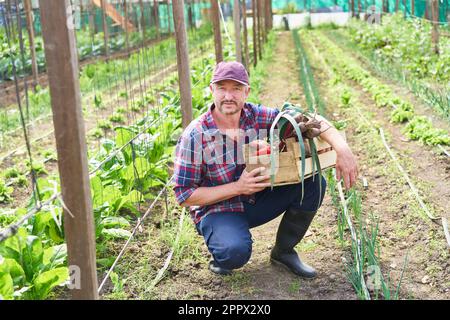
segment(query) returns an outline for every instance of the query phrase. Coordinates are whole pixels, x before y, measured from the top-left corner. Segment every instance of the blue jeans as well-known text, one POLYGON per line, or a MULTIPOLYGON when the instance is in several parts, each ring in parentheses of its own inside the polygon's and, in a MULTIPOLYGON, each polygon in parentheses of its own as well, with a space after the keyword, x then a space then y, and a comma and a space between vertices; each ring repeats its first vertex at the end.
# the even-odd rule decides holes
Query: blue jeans
POLYGON ((255 204, 244 202, 245 213, 227 212, 213 213, 206 216, 196 225, 198 233, 203 236, 207 246, 214 259, 219 266, 226 269, 236 269, 241 267, 247 263, 251 255, 253 242, 251 236, 250 229, 264 224, 274 219, 283 213, 288 209, 292 208, 304 212, 316 212, 322 203, 326 187, 326 180, 322 177, 322 192, 319 196, 319 177, 314 178, 305 179, 304 184, 305 189, 304 196, 302 203, 300 205, 302 185, 298 184, 274 187, 272 191, 268 188, 256 194, 256 200, 255 204))

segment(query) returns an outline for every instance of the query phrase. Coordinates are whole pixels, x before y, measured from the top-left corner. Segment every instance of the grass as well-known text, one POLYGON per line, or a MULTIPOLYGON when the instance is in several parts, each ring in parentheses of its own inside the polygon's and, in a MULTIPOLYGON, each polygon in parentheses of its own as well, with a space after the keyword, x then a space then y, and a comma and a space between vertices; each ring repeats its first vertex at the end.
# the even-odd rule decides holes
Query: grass
POLYGON ((299 293, 301 286, 301 281, 298 279, 295 280, 289 284, 288 291, 290 294, 294 295, 299 293))

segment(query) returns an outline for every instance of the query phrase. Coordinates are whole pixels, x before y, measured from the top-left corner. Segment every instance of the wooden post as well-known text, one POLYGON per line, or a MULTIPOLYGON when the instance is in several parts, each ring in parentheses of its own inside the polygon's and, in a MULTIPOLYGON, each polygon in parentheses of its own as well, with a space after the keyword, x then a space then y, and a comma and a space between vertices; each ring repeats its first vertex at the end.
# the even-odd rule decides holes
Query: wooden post
POLYGON ((145 42, 146 29, 145 16, 143 0, 139 0, 140 9, 141 13, 141 16, 140 21, 141 19, 142 32, 143 42, 145 42))
POLYGON ((247 13, 246 0, 244 0, 243 2, 242 0, 243 20, 243 27, 244 47, 244 63, 248 71, 250 68, 249 54, 248 39, 247 20, 247 13))
POLYGON ((160 39, 159 22, 159 6, 158 4, 159 0, 154 0, 154 8, 155 25, 157 38, 158 40, 160 39))
POLYGON ((235 32, 235 37, 236 57, 236 61, 242 63, 242 49, 241 40, 240 19, 240 7, 239 0, 234 0, 233 11, 233 16, 235 32))
POLYGON ((177 59, 179 82, 181 101, 182 123, 184 129, 188 126, 192 120, 192 102, 191 83, 189 61, 187 37, 184 15, 184 0, 173 0, 172 4, 174 28, 176 41, 177 59))
POLYGON ((167 15, 168 31, 169 36, 172 32, 171 29, 171 25, 170 8, 170 1, 168 0, 166 0, 167 10, 167 15))
POLYGON ((101 0, 102 18, 102 19, 104 38, 105 56, 108 57, 109 55, 109 32, 106 17, 106 1, 108 0, 101 0))
POLYGON ((127 52, 129 49, 129 22, 128 9, 128 5, 127 0, 123 0, 124 15, 125 23, 125 32, 126 46, 127 52))
POLYGON ((261 21, 262 37, 263 44, 267 41, 267 37, 266 22, 265 18, 266 16, 266 3, 268 3, 264 0, 262 0, 260 1, 261 5, 261 9, 260 12, 259 11, 261 21))
POLYGON ((272 1, 270 0, 265 0, 265 25, 266 33, 268 33, 268 31, 272 29, 272 1))
POLYGON ((73 299, 98 299, 97 286, 95 234, 88 168, 84 121, 82 116, 81 99, 78 79, 79 75, 77 51, 75 45, 75 33, 68 23, 69 19, 67 9, 70 5, 70 0, 40 0, 41 19, 50 91, 58 159, 58 166, 61 184, 62 196, 64 203, 64 224, 65 236, 67 244, 69 268, 74 268, 74 276, 79 276, 78 287, 71 289, 73 299))
POLYGON ((84 20, 83 16, 84 12, 85 9, 83 4, 83 0, 80 0, 80 5, 79 3, 80 11, 80 21, 81 29, 85 30, 85 26, 83 24, 83 20, 84 20))
POLYGON ((189 29, 192 29, 194 25, 193 20, 193 15, 192 4, 192 0, 188 0, 187 3, 188 1, 188 15, 189 29))
POLYGON ((257 14, 256 12, 257 18, 257 31, 258 37, 257 36, 258 45, 258 52, 259 60, 262 60, 262 54, 261 35, 262 31, 261 22, 261 0, 256 0, 257 4, 256 8, 257 14))
POLYGON ((254 62, 253 60, 254 67, 256 67, 258 59, 258 39, 256 10, 256 1, 258 0, 252 0, 252 21, 253 41, 253 56, 254 62))
POLYGON ((439 54, 439 0, 431 0, 431 5, 432 5, 431 9, 432 17, 432 37, 433 49, 434 53, 439 54))
POLYGON ((415 1, 413 0, 411 0, 411 15, 414 16, 415 16, 415 1))
POLYGON ((398 12, 399 8, 399 0, 396 0, 395 3, 395 12, 398 12))
POLYGON ((32 62, 33 89, 35 91, 38 84, 38 68, 36 56, 35 42, 35 38, 33 20, 33 14, 32 9, 31 0, 24 0, 24 5, 26 16, 26 20, 29 39, 29 43, 32 62))
POLYGON ((218 0, 211 0, 211 20, 213 25, 214 35, 216 62, 217 63, 223 61, 222 43, 220 27, 220 20, 219 9, 218 0))
POLYGON ((91 35, 94 35, 96 32, 95 16, 95 12, 96 8, 92 0, 89 0, 88 8, 89 14, 89 27, 91 35))

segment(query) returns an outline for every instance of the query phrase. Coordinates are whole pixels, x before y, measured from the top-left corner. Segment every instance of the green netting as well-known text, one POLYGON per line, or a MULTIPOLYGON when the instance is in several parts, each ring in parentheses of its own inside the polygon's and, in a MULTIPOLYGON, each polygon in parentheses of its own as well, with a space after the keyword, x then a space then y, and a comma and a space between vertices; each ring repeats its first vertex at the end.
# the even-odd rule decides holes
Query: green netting
MULTIPOLYGON (((171 4, 168 12, 168 7, 165 3, 160 3, 158 7, 159 15, 159 25, 162 32, 168 32, 168 14, 170 12, 170 18, 172 18, 172 6, 171 4)), ((210 2, 196 3, 192 3, 192 20, 195 25, 202 20, 202 10, 210 7, 210 2)), ((147 27, 155 26, 154 15, 154 10, 153 3, 144 2, 143 6, 145 21, 147 27)), ((89 26, 90 13, 85 10, 82 14, 78 11, 75 12, 75 28, 80 29, 89 26)), ((141 9, 139 3, 132 3, 133 10, 129 14, 129 19, 135 26, 139 25, 141 17, 141 9)), ((96 31, 103 31, 102 12, 101 8, 96 7, 93 9, 94 25, 96 31)), ((39 9, 34 9, 34 27, 37 35, 41 34, 40 14, 39 9)), ((112 34, 120 32, 120 26, 117 26, 111 18, 107 16, 107 23, 110 34, 112 34)), ((120 14, 124 15, 123 6, 119 4, 113 4, 116 9, 120 14)), ((185 4, 185 19, 188 24, 189 22, 189 6, 185 4)), ((173 19, 170 20, 170 27, 172 31, 174 30, 173 19)))
MULTIPOLYGON (((272 0, 273 9, 279 12, 287 12, 296 10, 299 11, 310 11, 327 12, 336 10, 336 6, 343 9, 340 11, 348 12, 350 7, 349 5, 350 1, 346 0, 272 0)), ((414 12, 412 12, 412 0, 398 0, 398 11, 404 12, 406 17, 414 16, 422 18, 431 17, 431 10, 429 1, 423 0, 414 0, 414 12)), ((375 6, 378 12, 384 11, 387 12, 392 13, 396 11, 396 0, 385 0, 385 8, 383 8, 383 0, 354 0, 354 11, 368 12, 371 6, 375 6)), ((448 22, 450 18, 450 0, 440 0, 439 11, 439 21, 443 23, 448 22)))

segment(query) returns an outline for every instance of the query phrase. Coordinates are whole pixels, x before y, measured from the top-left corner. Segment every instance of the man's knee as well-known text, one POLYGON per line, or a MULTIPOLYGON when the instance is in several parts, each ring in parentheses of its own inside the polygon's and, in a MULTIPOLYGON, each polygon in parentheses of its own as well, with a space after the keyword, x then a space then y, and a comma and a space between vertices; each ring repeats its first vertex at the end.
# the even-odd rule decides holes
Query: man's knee
POLYGON ((222 267, 228 269, 236 269, 241 267, 245 265, 249 261, 251 254, 252 250, 252 246, 251 242, 240 241, 231 239, 229 239, 233 241, 227 241, 223 243, 223 246, 214 250, 213 255, 216 262, 222 267))

